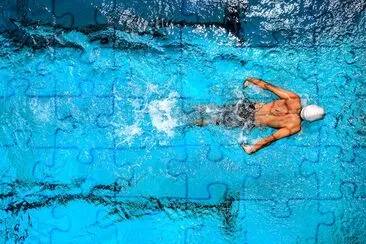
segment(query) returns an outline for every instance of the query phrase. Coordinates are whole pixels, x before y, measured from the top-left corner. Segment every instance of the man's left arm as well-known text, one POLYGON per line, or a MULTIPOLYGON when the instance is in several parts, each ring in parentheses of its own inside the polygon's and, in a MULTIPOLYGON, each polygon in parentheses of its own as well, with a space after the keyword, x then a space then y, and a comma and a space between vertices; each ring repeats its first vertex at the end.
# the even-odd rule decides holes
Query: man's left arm
POLYGON ((300 131, 301 128, 299 127, 295 127, 293 128, 282 128, 277 131, 273 134, 260 140, 253 145, 255 146, 244 145, 243 143, 242 148, 249 154, 251 154, 259 150, 260 149, 265 147, 276 141, 285 137, 287 137, 300 131))
POLYGON ((268 82, 265 81, 257 78, 249 77, 247 77, 243 86, 244 87, 246 87, 248 84, 249 83, 253 84, 263 89, 270 91, 279 97, 283 99, 300 99, 300 97, 295 93, 284 89, 273 85, 268 82))

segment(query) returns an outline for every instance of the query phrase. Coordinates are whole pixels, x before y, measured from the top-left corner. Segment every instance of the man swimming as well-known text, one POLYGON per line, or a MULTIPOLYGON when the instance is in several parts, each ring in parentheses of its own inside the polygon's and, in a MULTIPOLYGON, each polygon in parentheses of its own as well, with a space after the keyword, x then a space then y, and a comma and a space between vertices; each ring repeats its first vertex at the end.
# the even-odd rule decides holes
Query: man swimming
POLYGON ((195 125, 200 126, 205 126, 209 124, 221 125, 229 127, 243 127, 246 129, 251 129, 255 127, 269 127, 278 129, 275 133, 258 141, 252 146, 242 143, 242 147, 248 154, 252 154, 260 149, 269 145, 277 140, 284 138, 297 133, 301 130, 301 124, 302 120, 313 121, 323 118, 324 114, 324 109, 316 105, 309 105, 302 108, 300 96, 292 92, 270 84, 260 79, 254 78, 247 78, 243 85, 243 89, 252 84, 261 88, 272 92, 280 98, 269 103, 254 103, 246 99, 240 100, 237 104, 218 106, 214 108, 207 107, 204 109, 212 111, 200 111, 200 118, 195 125))

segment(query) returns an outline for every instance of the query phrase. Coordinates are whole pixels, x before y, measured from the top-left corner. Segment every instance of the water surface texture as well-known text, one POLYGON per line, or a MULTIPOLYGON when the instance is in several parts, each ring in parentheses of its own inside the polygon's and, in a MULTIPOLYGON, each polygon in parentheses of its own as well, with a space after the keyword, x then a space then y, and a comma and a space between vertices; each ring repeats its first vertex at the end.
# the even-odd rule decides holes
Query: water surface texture
POLYGON ((292 3, 217 1, 187 1, 128 3, 93 1, 87 4, 80 0, 72 4, 55 1, 30 1, 2 2, 0 25, 0 171, 0 241, 6 243, 364 243, 366 239, 366 173, 365 84, 366 78, 365 3, 361 1, 292 3), (254 87, 241 88, 246 76, 256 76, 301 95, 303 105, 315 103, 325 107, 326 115, 323 120, 311 123, 303 122, 301 132, 289 138, 283 139, 252 155, 247 155, 239 144, 243 142, 251 143, 274 131, 270 129, 245 130, 211 126, 202 128, 187 126, 187 119, 194 106, 231 103, 245 97, 257 102, 275 99, 274 95, 254 87))

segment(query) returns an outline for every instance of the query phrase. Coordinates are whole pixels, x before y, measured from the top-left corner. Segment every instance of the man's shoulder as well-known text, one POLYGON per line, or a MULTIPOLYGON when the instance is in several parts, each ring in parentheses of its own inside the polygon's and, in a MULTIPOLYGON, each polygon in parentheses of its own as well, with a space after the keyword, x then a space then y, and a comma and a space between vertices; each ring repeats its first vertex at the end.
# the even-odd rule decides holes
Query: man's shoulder
POLYGON ((291 107, 291 109, 300 109, 301 107, 301 99, 299 98, 290 98, 292 99, 288 99, 287 104, 287 105, 291 107))

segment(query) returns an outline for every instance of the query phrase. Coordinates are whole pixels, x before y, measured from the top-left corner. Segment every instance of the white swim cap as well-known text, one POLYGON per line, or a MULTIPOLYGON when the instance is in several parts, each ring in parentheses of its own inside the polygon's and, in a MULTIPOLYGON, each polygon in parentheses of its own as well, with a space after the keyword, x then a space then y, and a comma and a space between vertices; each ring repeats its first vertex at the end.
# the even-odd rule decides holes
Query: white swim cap
POLYGON ((324 109, 316 105, 307 105, 309 106, 305 106, 301 111, 301 113, 300 115, 302 119, 309 121, 314 121, 322 118, 324 115, 325 114, 324 109))

